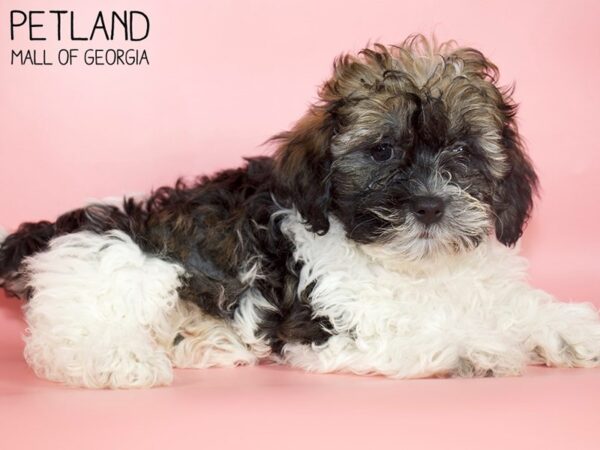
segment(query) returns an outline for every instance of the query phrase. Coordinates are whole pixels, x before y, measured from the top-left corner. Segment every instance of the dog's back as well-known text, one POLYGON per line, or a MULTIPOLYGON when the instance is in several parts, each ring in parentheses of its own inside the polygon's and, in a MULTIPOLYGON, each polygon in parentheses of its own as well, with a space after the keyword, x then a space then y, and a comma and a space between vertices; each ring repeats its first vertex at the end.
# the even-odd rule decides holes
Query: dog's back
POLYGON ((122 208, 113 205, 103 204, 94 204, 68 212, 60 216, 55 222, 45 221, 22 223, 15 232, 0 240, 0 284, 9 294, 24 298, 28 298, 28 292, 26 276, 22 269, 26 258, 47 249, 49 243, 54 237, 79 231, 89 231, 100 233, 110 230, 119 230, 128 233, 132 231, 132 223, 129 214, 134 214, 138 209, 138 217, 141 212, 139 206, 131 199, 125 199, 122 208))

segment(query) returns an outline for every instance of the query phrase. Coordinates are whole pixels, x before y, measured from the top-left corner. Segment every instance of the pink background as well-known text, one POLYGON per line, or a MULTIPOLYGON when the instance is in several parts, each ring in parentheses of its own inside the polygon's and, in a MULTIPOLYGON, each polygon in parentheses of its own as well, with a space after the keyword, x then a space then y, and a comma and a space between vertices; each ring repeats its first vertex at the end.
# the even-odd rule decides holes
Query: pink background
MULTIPOLYGON (((146 191, 184 175, 191 176, 241 164, 241 157, 269 153, 271 149, 259 145, 270 136, 290 126, 315 98, 316 88, 328 75, 333 57, 342 51, 356 51, 370 40, 393 44, 413 32, 435 33, 440 40, 452 39, 479 48, 500 66, 503 83, 517 82, 516 99, 521 103, 520 126, 541 179, 542 195, 523 241, 523 251, 530 258, 532 282, 564 299, 591 300, 600 305, 600 241, 597 232, 600 215, 600 135, 598 131, 600 96, 600 3, 596 1, 341 1, 72 1, 4 1, 0 5, 0 225, 12 229, 22 221, 50 218, 89 199, 146 191), (150 38, 139 43, 107 42, 27 42, 24 28, 17 31, 17 40, 10 42, 8 20, 10 9, 54 9, 75 9, 78 35, 89 29, 97 10, 141 9, 151 17, 150 38), (77 66, 25 67, 10 65, 10 48, 48 49, 48 59, 54 59, 57 48, 146 48, 151 66, 107 67, 77 66)), ((528 378, 503 380, 390 382, 379 379, 335 376, 307 376, 282 369, 266 368, 179 374, 175 387, 143 393, 93 393, 68 390, 34 379, 22 361, 20 335, 23 329, 17 303, 0 298, 0 416, 0 427, 28 429, 34 422, 33 431, 7 434, 15 448, 31 448, 45 443, 52 431, 60 437, 57 448, 104 444, 130 432, 123 442, 166 447, 168 442, 194 442, 275 443, 290 433, 298 446, 330 442, 357 444, 393 442, 418 448, 474 442, 491 449, 521 442, 536 447, 591 448, 600 405, 599 372, 534 370, 528 378), (472 441, 456 438, 456 432, 467 433, 472 441), (323 429, 313 441, 310 428, 323 429), (532 434, 537 425, 545 431, 532 434)), ((40 33, 52 36, 56 33, 48 16, 40 33)))

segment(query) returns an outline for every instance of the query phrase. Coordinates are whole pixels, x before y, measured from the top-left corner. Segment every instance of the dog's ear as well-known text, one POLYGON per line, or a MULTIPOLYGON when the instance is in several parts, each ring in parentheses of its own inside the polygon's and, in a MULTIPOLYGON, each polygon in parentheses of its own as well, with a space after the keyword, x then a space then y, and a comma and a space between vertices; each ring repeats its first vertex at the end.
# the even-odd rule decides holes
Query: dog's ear
POLYGON ((521 236, 533 205, 533 197, 536 192, 538 180, 534 169, 525 151, 516 126, 514 118, 516 106, 510 103, 504 105, 506 119, 502 134, 502 143, 507 160, 508 166, 507 172, 497 185, 493 197, 493 207, 496 218, 495 229, 497 239, 506 246, 513 246, 521 236))
POLYGON ((462 74, 469 76, 474 80, 482 80, 486 83, 482 88, 487 91, 491 98, 496 98, 497 104, 500 114, 499 120, 502 124, 501 143, 507 166, 503 178, 497 180, 492 200, 492 209, 496 216, 495 229, 497 239, 506 246, 513 246, 521 236, 533 206, 533 197, 536 192, 538 179, 520 138, 515 119, 518 105, 512 100, 513 87, 504 88, 498 87, 499 73, 498 68, 479 51, 471 48, 461 48, 453 52, 447 59, 458 58, 463 66, 462 74))
POLYGON ((311 108, 308 112, 290 131, 279 134, 272 139, 280 144, 275 155, 275 173, 277 189, 282 193, 284 197, 289 199, 298 210, 308 225, 310 230, 319 234, 325 234, 329 229, 328 214, 331 202, 331 184, 330 175, 332 159, 330 147, 330 143, 334 129, 334 120, 325 107, 317 106, 311 108))

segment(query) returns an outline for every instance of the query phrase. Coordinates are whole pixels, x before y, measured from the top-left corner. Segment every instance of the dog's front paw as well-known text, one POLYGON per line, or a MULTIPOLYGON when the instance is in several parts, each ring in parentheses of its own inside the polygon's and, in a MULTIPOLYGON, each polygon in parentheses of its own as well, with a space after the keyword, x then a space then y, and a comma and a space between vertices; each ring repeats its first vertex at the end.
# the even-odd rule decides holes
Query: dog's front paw
POLYGON ((476 340, 470 342, 468 346, 461 351, 455 368, 450 374, 451 376, 462 377, 486 377, 509 376, 516 376, 521 374, 525 366, 526 360, 525 354, 521 350, 520 346, 506 342, 499 340, 477 342, 476 340))
POLYGON ((450 376, 457 377, 490 377, 513 376, 517 376, 522 374, 524 366, 522 359, 514 360, 507 360, 501 357, 495 360, 491 355, 480 355, 473 358, 467 358, 461 357, 455 369, 451 371, 450 376))
POLYGON ((534 343, 531 359, 536 362, 540 362, 550 366, 563 367, 593 367, 600 366, 600 319, 597 309, 591 304, 576 303, 570 304, 557 304, 560 309, 560 318, 554 321, 546 327, 536 330, 533 339, 534 343))

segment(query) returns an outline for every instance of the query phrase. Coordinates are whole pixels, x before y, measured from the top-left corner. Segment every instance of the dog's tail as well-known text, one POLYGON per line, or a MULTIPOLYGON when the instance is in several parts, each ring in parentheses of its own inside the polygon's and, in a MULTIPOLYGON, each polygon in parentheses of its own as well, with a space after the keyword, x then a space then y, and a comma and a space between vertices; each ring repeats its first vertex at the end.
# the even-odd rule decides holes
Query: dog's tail
POLYGON ((0 230, 0 287, 3 287, 9 295, 15 295, 21 297, 26 297, 26 283, 22 269, 22 264, 25 258, 45 249, 52 238, 56 233, 55 224, 47 221, 33 223, 24 223, 14 233, 8 234, 0 230))

